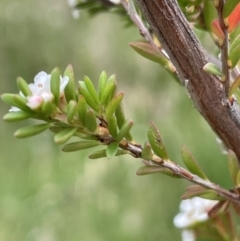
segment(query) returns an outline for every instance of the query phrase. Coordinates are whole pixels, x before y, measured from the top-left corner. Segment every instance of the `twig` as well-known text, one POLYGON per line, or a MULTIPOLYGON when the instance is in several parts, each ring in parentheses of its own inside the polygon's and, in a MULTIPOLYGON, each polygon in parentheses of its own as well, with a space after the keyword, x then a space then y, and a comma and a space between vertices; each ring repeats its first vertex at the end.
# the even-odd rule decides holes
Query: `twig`
MULTIPOLYGON (((169 161, 166 161, 155 155, 154 155, 151 161, 155 164, 169 169, 170 170, 176 175, 178 175, 187 180, 191 182, 199 185, 208 189, 214 190, 220 196, 224 198, 240 205, 240 196, 223 188, 220 186, 207 180, 205 180, 196 175, 193 174, 187 170, 173 162, 169 161)), ((121 142, 120 147, 125 150, 128 150, 132 155, 133 156, 137 158, 141 158, 142 148, 140 145, 134 145, 124 140, 125 141, 121 142)))
POLYGON ((221 53, 222 71, 224 75, 224 79, 225 91, 226 96, 228 96, 228 92, 230 87, 230 75, 228 61, 228 46, 229 42, 228 37, 228 28, 225 24, 223 14, 223 9, 225 2, 225 0, 219 0, 218 3, 218 5, 216 6, 218 14, 219 24, 224 34, 224 37, 223 42, 219 43, 221 53))

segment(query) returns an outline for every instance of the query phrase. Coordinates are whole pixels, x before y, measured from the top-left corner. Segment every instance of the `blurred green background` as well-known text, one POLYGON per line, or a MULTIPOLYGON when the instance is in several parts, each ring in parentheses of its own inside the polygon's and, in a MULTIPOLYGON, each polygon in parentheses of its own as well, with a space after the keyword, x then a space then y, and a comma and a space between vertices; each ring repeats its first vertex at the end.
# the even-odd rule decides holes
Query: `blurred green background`
MULTIPOLYGON (((0 121, 0 240, 9 241, 21 240, 32 241, 70 241, 89 240, 93 241, 116 240, 180 240, 180 231, 173 226, 173 217, 178 212, 180 199, 188 183, 157 174, 139 177, 134 173, 142 165, 141 161, 131 157, 91 160, 87 158, 89 151, 68 154, 61 152, 61 147, 54 144, 53 134, 48 131, 38 136, 19 141, 12 136, 17 128, 33 123, 32 121, 11 124, 0 121)), ((86 74, 96 82, 101 71, 105 70, 110 74, 116 73, 118 82, 118 89, 125 92, 124 103, 128 117, 134 120, 133 136, 142 145, 146 139, 147 122, 152 119, 159 128, 171 158, 182 166, 180 151, 183 144, 187 145, 208 175, 212 180, 228 188, 232 185, 226 170, 226 158, 221 152, 216 142, 216 136, 194 108, 185 90, 172 80, 161 67, 144 59, 138 55, 128 46, 129 42, 141 39, 135 27, 124 29, 121 18, 112 14, 102 14, 92 19, 84 12, 80 12, 80 19, 74 19, 66 0, 15 0, 0 0, 0 68, 1 80, 0 85, 1 93, 9 92, 17 92, 16 77, 21 76, 30 83, 39 71, 49 72, 58 65, 63 71, 70 62, 74 66, 76 79, 80 80, 86 74)), ((7 112, 10 107, 1 102, 0 107, 1 117, 7 112)))

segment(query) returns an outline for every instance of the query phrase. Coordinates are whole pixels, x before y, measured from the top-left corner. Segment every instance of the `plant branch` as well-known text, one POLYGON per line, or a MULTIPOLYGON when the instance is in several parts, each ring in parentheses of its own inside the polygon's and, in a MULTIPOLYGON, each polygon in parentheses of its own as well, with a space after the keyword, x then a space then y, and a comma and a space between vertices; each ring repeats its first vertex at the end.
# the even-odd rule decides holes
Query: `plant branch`
MULTIPOLYGON (((166 161, 155 155, 154 155, 151 161, 156 165, 166 168, 170 170, 176 175, 180 176, 185 179, 191 182, 199 185, 208 189, 214 190, 218 195, 222 197, 235 203, 240 204, 240 196, 223 188, 218 185, 207 180, 205 180, 196 175, 193 174, 187 170, 175 163, 170 161, 166 161)), ((132 156, 136 157, 137 158, 141 158, 142 152, 142 147, 139 145, 134 145, 130 143, 125 140, 123 140, 120 144, 121 148, 130 152, 132 156)))
POLYGON ((230 75, 228 61, 228 43, 229 45, 228 36, 228 28, 225 24, 223 14, 223 9, 225 2, 224 0, 219 0, 218 5, 219 6, 216 6, 218 14, 219 24, 224 34, 224 37, 223 42, 219 43, 221 52, 222 71, 224 75, 224 79, 225 89, 226 94, 228 97, 228 93, 230 86, 230 75))
POLYGON ((197 38, 191 29, 186 19, 175 0, 136 0, 137 4, 145 19, 146 19, 160 41, 164 49, 167 53, 171 61, 174 65, 183 81, 187 80, 188 83, 186 87, 194 103, 194 105, 223 142, 225 143, 226 147, 234 151, 240 164, 240 150, 239 146, 240 140, 240 110, 238 105, 234 102, 232 105, 228 104, 227 91, 224 85, 220 82, 216 76, 204 72, 202 67, 209 62, 206 54, 197 38))

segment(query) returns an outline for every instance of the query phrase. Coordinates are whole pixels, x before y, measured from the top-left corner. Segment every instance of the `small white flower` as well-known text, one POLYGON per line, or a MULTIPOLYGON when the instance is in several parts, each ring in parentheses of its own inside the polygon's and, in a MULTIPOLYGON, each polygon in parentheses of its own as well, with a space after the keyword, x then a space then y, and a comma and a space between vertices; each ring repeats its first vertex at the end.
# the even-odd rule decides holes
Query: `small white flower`
POLYGON ((206 221, 208 218, 208 212, 217 202, 218 201, 209 200, 197 197, 194 197, 194 198, 181 201, 180 206, 180 213, 175 216, 174 220, 174 224, 177 228, 181 228, 182 229, 187 228, 192 225, 198 222, 206 221))
MULTIPOLYGON (((32 94, 32 95, 27 97, 27 106, 34 110, 40 107, 43 102, 49 102, 53 101, 54 97, 51 91, 50 83, 51 79, 51 75, 43 71, 40 71, 34 78, 34 83, 29 84, 29 89, 31 90, 32 94)), ((60 76, 60 95, 63 95, 63 92, 69 80, 69 77, 67 76, 64 77, 60 76)), ((12 107, 9 111, 12 112, 16 111, 20 111, 20 109, 16 107, 12 107)), ((22 93, 20 91, 20 95, 24 97, 22 93)))

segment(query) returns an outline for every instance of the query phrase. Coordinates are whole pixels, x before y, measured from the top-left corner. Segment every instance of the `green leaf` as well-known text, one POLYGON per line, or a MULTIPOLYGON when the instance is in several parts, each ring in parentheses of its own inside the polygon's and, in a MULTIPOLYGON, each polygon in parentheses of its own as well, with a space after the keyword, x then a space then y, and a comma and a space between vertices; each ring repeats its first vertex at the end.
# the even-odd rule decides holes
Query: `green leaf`
POLYGON ((229 55, 231 62, 231 68, 233 69, 237 64, 240 59, 240 33, 234 40, 230 46, 230 50, 229 55))
POLYGON ((209 62, 209 63, 206 64, 203 68, 204 71, 208 73, 222 77, 224 76, 224 75, 220 69, 214 64, 209 62))
POLYGON ((238 75, 238 76, 234 81, 230 87, 229 90, 229 95, 228 93, 229 96, 233 95, 235 91, 239 88, 240 84, 240 75, 238 75))
POLYGON ((78 109, 78 116, 81 123, 85 126, 86 124, 86 120, 87 108, 87 104, 85 98, 85 97, 80 95, 79 98, 77 107, 78 109))
POLYGON ((68 76, 69 78, 68 84, 67 85, 64 90, 65 97, 68 103, 70 100, 74 100, 76 101, 75 87, 74 74, 74 73, 72 65, 69 64, 66 69, 64 73, 64 76, 68 76))
POLYGON ((239 187, 240 185, 240 170, 238 170, 236 178, 236 182, 239 187))
POLYGON ((168 155, 165 147, 159 132, 157 128, 156 127, 153 122, 149 122, 147 136, 148 134, 148 139, 151 146, 155 154, 161 158, 165 160, 169 160, 168 155))
POLYGON ((78 105, 76 101, 72 100, 68 103, 68 108, 67 119, 70 124, 73 120, 78 110, 78 105))
POLYGON ((119 129, 121 128, 125 121, 125 116, 123 107, 122 102, 117 108, 115 112, 115 113, 117 120, 117 124, 119 129))
POLYGON ((100 75, 99 79, 98 88, 99 99, 103 98, 102 97, 103 92, 106 86, 107 80, 107 75, 105 71, 103 71, 100 75))
POLYGON ((14 134, 15 137, 20 138, 24 138, 28 137, 33 136, 42 132, 46 130, 50 127, 51 124, 49 123, 45 123, 43 124, 42 124, 31 126, 24 127, 20 129, 17 130, 14 134))
POLYGON ((47 116, 53 113, 56 108, 56 105, 55 107, 54 103, 47 101, 48 102, 44 102, 41 107, 42 112, 47 116))
POLYGON ((141 157, 146 160, 152 160, 153 156, 151 145, 147 142, 146 141, 142 150, 141 157))
POLYGON ((99 105, 90 94, 87 89, 86 84, 85 86, 85 82, 81 81, 79 81, 80 88, 79 89, 79 93, 84 96, 85 99, 88 105, 93 109, 98 112, 100 110, 100 106, 99 105))
POLYGON ((84 76, 84 82, 89 93, 98 105, 99 103, 99 99, 95 88, 92 82, 89 78, 90 77, 84 76))
POLYGON ((174 172, 167 168, 158 166, 143 166, 138 169, 136 174, 142 176, 140 175, 145 175, 157 173, 161 173, 168 176, 176 178, 181 178, 181 176, 175 174, 174 172))
POLYGON ((116 154, 118 150, 119 143, 118 142, 114 142, 108 145, 106 150, 106 154, 109 159, 116 155, 116 154))
POLYGON ((112 75, 108 80, 101 96, 100 97, 100 102, 101 104, 106 106, 108 104, 109 98, 114 92, 114 91, 116 87, 116 82, 115 78, 116 79, 115 75, 112 75))
POLYGON ((125 121, 120 130, 119 131, 118 135, 117 136, 117 141, 121 141, 129 132, 133 125, 133 121, 131 120, 125 120, 125 121))
POLYGON ((223 12, 223 17, 226 18, 229 16, 239 2, 239 0, 227 0, 224 5, 223 12))
POLYGON ((95 147, 101 145, 101 142, 93 140, 91 141, 81 141, 70 143, 64 146, 62 149, 64 152, 70 152, 77 151, 90 148, 95 147))
POLYGON ((31 96, 32 94, 32 93, 28 85, 28 84, 23 78, 19 77, 17 79, 17 84, 19 89, 23 94, 23 95, 27 97, 27 96, 31 96))
POLYGON ((74 127, 76 128, 63 128, 65 129, 57 133, 54 137, 54 141, 58 144, 62 144, 66 142, 77 132, 78 128, 74 127))
POLYGON ((85 120, 86 127, 92 132, 95 132, 97 129, 97 122, 96 117, 93 111, 94 110, 89 110, 86 115, 85 120))
POLYGON ((239 53, 240 51, 240 45, 234 49, 231 53, 230 55, 231 63, 231 68, 233 69, 238 63, 240 59, 239 53))
POLYGON ((117 139, 117 124, 116 117, 114 116, 112 116, 109 121, 108 124, 108 128, 109 132, 114 139, 117 139))
POLYGON ((208 180, 208 179, 192 155, 186 146, 183 146, 181 151, 182 159, 185 165, 190 172, 202 178, 203 179, 208 180))
POLYGON ((205 199, 216 200, 222 200, 224 199, 215 192, 215 191, 208 189, 205 188, 201 186, 197 185, 190 185, 192 186, 188 186, 186 191, 181 198, 184 199, 188 199, 194 197, 200 197, 205 199))
POLYGON ((228 166, 230 174, 232 180, 235 185, 237 184, 237 177, 239 170, 238 161, 236 156, 233 151, 229 150, 228 153, 228 166))
POLYGON ((164 66, 168 64, 169 64, 170 61, 165 57, 159 49, 147 43, 143 42, 131 42, 133 43, 129 43, 129 44, 137 53, 146 58, 152 61, 160 64, 164 66))
POLYGON ((116 110, 119 106, 123 98, 124 94, 125 93, 121 92, 115 96, 109 103, 106 108, 106 118, 108 122, 116 110))
MULTIPOLYGON (((103 157, 107 157, 106 150, 107 149, 102 149, 104 150, 99 150, 93 153, 88 157, 91 159, 98 159, 103 157)), ((126 155, 124 154, 129 154, 129 152, 125 150, 118 149, 116 154, 115 155, 115 156, 126 155)))
POLYGON ((10 104, 8 105, 14 106, 22 110, 26 111, 30 111, 30 108, 25 104, 27 104, 27 100, 23 97, 17 94, 12 94, 6 93, 1 95, 2 100, 7 104, 10 104))
POLYGON ((10 112, 4 115, 3 120, 9 122, 19 121, 27 119, 31 117, 33 117, 34 114, 30 112, 18 111, 16 112, 10 112))
POLYGON ((54 97, 54 101, 57 107, 59 105, 60 97, 60 70, 59 68, 55 68, 51 73, 51 77, 50 84, 51 93, 52 93, 54 97))

